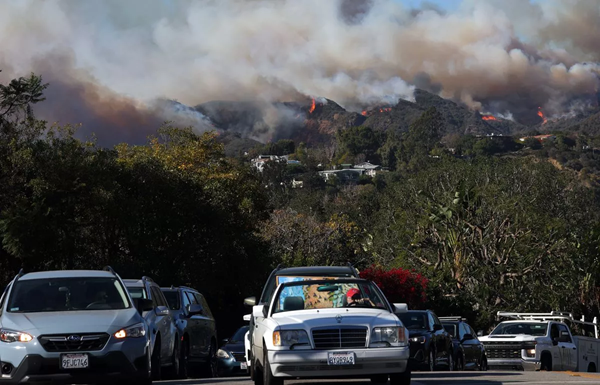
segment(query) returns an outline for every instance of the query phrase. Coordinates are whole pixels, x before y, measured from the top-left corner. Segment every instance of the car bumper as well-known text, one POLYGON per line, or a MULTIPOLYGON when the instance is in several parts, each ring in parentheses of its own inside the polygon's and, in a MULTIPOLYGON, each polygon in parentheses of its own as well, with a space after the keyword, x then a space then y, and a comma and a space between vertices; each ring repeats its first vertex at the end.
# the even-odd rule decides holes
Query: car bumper
POLYGON ((222 359, 218 360, 218 367, 219 373, 224 374, 247 374, 247 365, 245 361, 241 362, 231 358, 229 359, 222 359))
POLYGON ((534 359, 530 360, 520 359, 489 359, 488 357, 487 364, 489 369, 521 370, 528 371, 532 371, 539 370, 541 366, 541 362, 534 359))
POLYGON ((0 368, 2 372, 0 376, 0 384, 15 384, 45 382, 74 384, 73 383, 90 383, 104 382, 111 379, 122 379, 147 377, 149 372, 148 344, 146 339, 141 338, 121 341, 109 341, 101 351, 61 352, 47 352, 38 344, 34 342, 27 346, 23 343, 5 344, 0 345, 0 368), (73 369, 65 370, 60 368, 60 356, 66 353, 85 353, 89 355, 89 367, 84 369, 73 369))
POLYGON ((400 347, 398 348, 390 348, 348 349, 343 351, 352 351, 356 354, 355 365, 344 365, 336 366, 328 365, 328 350, 316 351, 312 350, 282 351, 269 351, 268 355, 271 371, 275 377, 343 377, 350 376, 357 377, 384 374, 403 373, 407 370, 409 355, 409 347, 400 347))

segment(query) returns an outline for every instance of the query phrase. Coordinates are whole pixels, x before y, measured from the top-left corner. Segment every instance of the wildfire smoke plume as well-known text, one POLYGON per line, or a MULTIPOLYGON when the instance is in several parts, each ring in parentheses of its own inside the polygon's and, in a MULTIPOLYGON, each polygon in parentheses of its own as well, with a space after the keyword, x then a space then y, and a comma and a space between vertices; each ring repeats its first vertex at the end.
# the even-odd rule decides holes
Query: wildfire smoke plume
MULTIPOLYGON (((99 139, 144 141, 149 129, 177 110, 155 109, 156 99, 171 99, 189 107, 214 100, 257 101, 268 108, 274 102, 291 101, 304 103, 307 95, 319 95, 355 112, 370 111, 363 106, 395 105, 400 99, 413 100, 415 87, 464 103, 475 110, 512 114, 516 121, 535 120, 538 105, 549 116, 564 114, 573 100, 597 100, 600 53, 600 10, 596 1, 584 0, 464 0, 456 11, 444 12, 427 5, 419 9, 408 8, 396 0, 221 0, 217 1, 109 0, 98 2, 71 0, 23 0, 0 2, 0 83, 33 71, 50 80, 55 98, 48 98, 37 115, 47 120, 75 123, 93 121, 99 139), (115 103, 121 105, 119 118, 112 117, 115 103), (117 119, 119 127, 101 131, 117 119), (70 100, 82 107, 69 111, 70 100), (135 116, 131 124, 121 118, 135 116)), ((199 130, 210 129, 201 117, 195 125, 199 130)))

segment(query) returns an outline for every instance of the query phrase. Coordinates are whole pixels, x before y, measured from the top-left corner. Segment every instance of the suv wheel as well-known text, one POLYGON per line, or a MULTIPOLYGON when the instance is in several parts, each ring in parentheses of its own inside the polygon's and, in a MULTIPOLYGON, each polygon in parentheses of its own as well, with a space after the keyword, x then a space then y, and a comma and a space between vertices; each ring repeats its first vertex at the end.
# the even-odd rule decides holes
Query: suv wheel
POLYGON ((179 378, 180 370, 180 348, 181 350, 178 336, 175 341, 171 359, 171 365, 169 368, 169 377, 175 379, 179 378))
POLYGON ((160 340, 157 339, 152 355, 151 360, 152 376, 152 380, 156 381, 160 381, 162 376, 161 357, 160 344, 160 340))
POLYGON ((283 385, 284 382, 282 378, 278 378, 273 376, 268 359, 268 353, 265 347, 264 352, 264 360, 263 373, 264 377, 263 382, 264 385, 283 385))
POLYGON ((189 375, 188 371, 189 369, 189 342, 186 340, 184 340, 181 345, 180 351, 179 366, 179 379, 187 379, 189 375))
POLYGON ((214 343, 212 341, 209 350, 209 356, 207 362, 203 365, 203 369, 202 371, 203 377, 209 378, 213 378, 218 376, 217 369, 217 362, 216 351, 214 343))

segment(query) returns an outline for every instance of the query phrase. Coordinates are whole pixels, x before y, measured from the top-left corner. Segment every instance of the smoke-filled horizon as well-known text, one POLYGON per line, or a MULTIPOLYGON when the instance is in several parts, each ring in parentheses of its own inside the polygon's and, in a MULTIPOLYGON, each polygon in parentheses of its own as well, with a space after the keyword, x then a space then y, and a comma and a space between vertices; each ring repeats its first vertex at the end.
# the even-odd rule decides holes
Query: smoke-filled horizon
POLYGON ((108 142, 138 142, 166 120, 195 126, 198 130, 213 129, 210 121, 198 113, 163 102, 166 98, 190 106, 216 100, 245 100, 264 105, 284 101, 305 101, 313 96, 332 99, 348 110, 358 111, 369 105, 394 104, 401 99, 412 100, 415 87, 427 89, 481 111, 514 116, 517 120, 542 108, 549 115, 567 114, 573 105, 596 99, 600 56, 600 2, 584 0, 531 2, 524 0, 464 0, 460 9, 449 14, 430 5, 416 11, 392 0, 141 0, 89 2, 74 0, 23 0, 0 3, 0 81, 34 72, 50 83, 47 101, 36 108, 39 117, 62 123, 83 123, 84 132, 94 132, 108 142))

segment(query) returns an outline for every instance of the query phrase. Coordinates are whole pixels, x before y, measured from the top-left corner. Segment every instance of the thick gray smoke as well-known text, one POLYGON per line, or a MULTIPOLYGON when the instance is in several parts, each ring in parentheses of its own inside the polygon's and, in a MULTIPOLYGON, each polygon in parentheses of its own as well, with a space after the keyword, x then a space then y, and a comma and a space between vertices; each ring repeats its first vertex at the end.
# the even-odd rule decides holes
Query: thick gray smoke
MULTIPOLYGON (((51 121, 83 123, 98 134, 133 141, 151 132, 164 120, 176 120, 180 113, 169 105, 156 108, 156 100, 173 99, 189 107, 213 100, 243 100, 260 102, 305 101, 307 97, 326 97, 349 109, 359 110, 369 104, 392 104, 401 99, 411 99, 415 86, 429 85, 442 96, 457 99, 476 109, 512 115, 518 120, 542 107, 547 115, 567 113, 574 100, 586 100, 597 94, 600 53, 600 2, 591 0, 549 0, 540 5, 526 0, 465 0, 459 12, 444 13, 432 6, 416 11, 404 8, 399 0, 110 0, 99 2, 72 0, 21 0, 0 2, 0 54, 1 80, 34 71, 53 83, 40 114, 51 121)), ((209 120, 186 110, 182 119, 200 130, 213 128, 209 120)))

